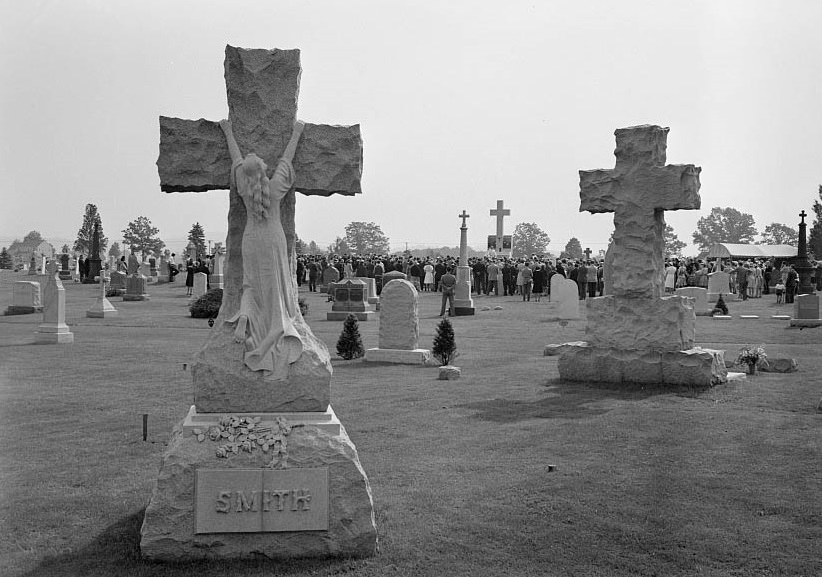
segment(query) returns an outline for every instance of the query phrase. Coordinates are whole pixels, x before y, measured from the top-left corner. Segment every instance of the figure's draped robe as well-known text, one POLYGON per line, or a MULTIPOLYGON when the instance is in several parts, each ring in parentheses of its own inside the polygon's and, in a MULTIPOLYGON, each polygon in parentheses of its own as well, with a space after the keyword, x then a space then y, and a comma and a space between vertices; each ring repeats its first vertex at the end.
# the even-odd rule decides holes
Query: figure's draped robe
MULTIPOLYGON (((247 219, 242 241, 243 269, 243 290, 239 312, 226 322, 237 323, 237 331, 243 326, 239 321, 242 316, 247 316, 246 334, 235 334, 237 339, 245 342, 244 363, 253 371, 265 371, 266 379, 281 380, 287 377, 289 364, 296 362, 303 350, 303 343, 294 325, 302 320, 294 296, 285 235, 280 221, 280 200, 290 191, 295 179, 295 172, 290 162, 281 158, 269 182, 270 206, 266 219, 252 213, 251 190, 237 190, 246 207, 247 219)), ((237 162, 232 169, 232 179, 236 182, 234 172, 241 163, 237 162)))

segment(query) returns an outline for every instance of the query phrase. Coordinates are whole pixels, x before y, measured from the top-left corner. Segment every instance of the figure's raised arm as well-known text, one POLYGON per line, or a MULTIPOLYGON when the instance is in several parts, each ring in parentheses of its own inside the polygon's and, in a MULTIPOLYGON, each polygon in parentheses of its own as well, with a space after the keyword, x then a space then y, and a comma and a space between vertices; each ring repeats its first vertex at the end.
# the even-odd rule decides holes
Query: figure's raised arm
POLYGON ((283 153, 282 158, 288 161, 289 163, 293 161, 297 145, 304 129, 305 124, 303 121, 297 120, 294 124, 291 138, 283 153))
POLYGON ((231 158, 233 164, 243 159, 241 152, 234 136, 231 121, 227 119, 219 120, 219 125, 225 134, 231 158))

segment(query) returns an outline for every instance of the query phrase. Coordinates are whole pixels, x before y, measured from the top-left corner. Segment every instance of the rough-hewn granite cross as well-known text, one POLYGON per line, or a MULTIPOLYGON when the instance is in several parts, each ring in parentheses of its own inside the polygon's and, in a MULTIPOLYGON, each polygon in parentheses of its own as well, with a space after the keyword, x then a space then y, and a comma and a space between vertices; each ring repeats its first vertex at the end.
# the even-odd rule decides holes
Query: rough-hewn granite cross
POLYGON ((664 210, 699 209, 701 202, 699 194, 701 168, 693 165, 665 165, 668 128, 652 125, 616 129, 616 168, 580 171, 580 210, 594 213, 613 212, 615 229, 612 244, 607 256, 612 294, 618 297, 639 298, 656 298, 664 296, 664 210))
MULTIPOLYGON (((273 170, 291 135, 296 115, 301 71, 299 50, 242 49, 226 45, 224 66, 229 114, 234 134, 243 154, 257 153, 273 170)), ((229 189, 231 160, 225 137, 217 121, 187 120, 160 116, 160 153, 157 162, 162 190, 166 192, 199 192, 218 189, 229 189)), ((295 190, 308 195, 361 194, 362 144, 359 125, 345 126, 316 125, 307 123, 297 149, 293 163, 296 174, 295 190)), ((242 283, 242 256, 240 250, 246 217, 245 207, 236 192, 231 191, 226 266, 226 312, 236 310, 242 283)), ((292 190, 281 203, 282 222, 288 241, 289 254, 293 254, 295 194, 292 190)))

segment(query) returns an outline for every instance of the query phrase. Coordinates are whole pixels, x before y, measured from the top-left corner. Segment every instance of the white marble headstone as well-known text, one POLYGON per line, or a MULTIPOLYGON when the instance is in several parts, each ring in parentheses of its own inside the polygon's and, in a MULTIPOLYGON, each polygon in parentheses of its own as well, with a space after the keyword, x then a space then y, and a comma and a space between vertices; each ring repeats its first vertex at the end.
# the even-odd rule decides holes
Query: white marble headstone
POLYGON ((193 295, 195 298, 199 297, 203 295, 207 292, 207 277, 206 273, 199 272, 194 274, 193 289, 193 295))

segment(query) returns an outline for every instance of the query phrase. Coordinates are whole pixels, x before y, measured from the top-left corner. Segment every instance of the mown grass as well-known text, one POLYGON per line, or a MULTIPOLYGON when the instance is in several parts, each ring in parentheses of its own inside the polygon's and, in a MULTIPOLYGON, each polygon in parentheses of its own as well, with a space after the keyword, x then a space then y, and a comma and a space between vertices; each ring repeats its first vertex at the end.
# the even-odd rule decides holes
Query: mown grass
MULTIPOLYGON (((139 527, 169 432, 191 404, 191 378, 184 366, 206 338, 206 320, 189 318, 182 286, 152 286, 150 302, 128 303, 112 298, 121 315, 111 319, 86 319, 85 311, 98 295, 94 286, 67 284, 68 322, 76 336, 74 345, 32 345, 40 315, 0 318, 0 567, 0 575, 81 575, 196 576, 241 575, 822 575, 822 442, 822 416, 814 411, 822 391, 822 329, 797 331, 769 318, 778 308, 769 300, 728 303, 732 314, 762 314, 758 321, 697 319, 698 341, 734 354, 743 343, 764 343, 770 355, 796 357, 801 372, 785 375, 764 373, 752 379, 705 390, 564 383, 558 377, 555 358, 541 356, 545 343, 584 339, 584 321, 560 323, 542 321, 540 305, 507 298, 477 298, 478 316, 453 318, 463 376, 458 381, 438 381, 436 367, 414 368, 335 359, 331 403, 357 447, 372 487, 380 542, 380 554, 370 559, 221 562, 157 565, 139 558, 139 527), (149 414, 148 441, 142 441, 142 416, 149 414), (481 312, 478 308, 491 301, 505 310, 481 312)), ((310 305, 308 321, 332 351, 343 324, 323 320, 330 305, 319 295, 305 293, 310 305)), ((431 347, 439 304, 436 295, 421 294, 421 345, 431 347)), ((0 274, 0 308, 10 304, 10 281, 29 278, 0 274)), ((366 346, 376 346, 378 322, 364 322, 359 325, 366 346)))

